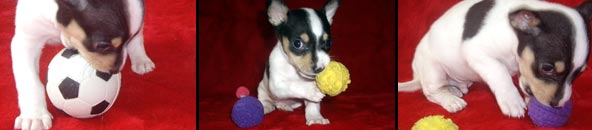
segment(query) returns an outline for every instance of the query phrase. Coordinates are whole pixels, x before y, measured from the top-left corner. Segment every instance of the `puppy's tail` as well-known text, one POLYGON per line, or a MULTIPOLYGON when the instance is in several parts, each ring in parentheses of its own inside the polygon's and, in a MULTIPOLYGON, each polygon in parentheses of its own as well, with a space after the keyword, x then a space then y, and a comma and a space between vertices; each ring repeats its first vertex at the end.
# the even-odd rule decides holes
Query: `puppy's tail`
POLYGON ((416 91, 420 89, 421 89, 421 85, 419 80, 416 78, 415 78, 412 80, 407 82, 399 83, 398 84, 398 92, 411 92, 416 91))

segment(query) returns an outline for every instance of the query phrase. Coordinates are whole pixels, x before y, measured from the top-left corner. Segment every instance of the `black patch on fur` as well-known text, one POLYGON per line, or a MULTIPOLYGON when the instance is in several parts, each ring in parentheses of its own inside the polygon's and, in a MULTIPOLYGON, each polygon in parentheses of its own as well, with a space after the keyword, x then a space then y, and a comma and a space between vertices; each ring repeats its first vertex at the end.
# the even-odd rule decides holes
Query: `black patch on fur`
POLYGON ((322 37, 323 34, 321 34, 320 42, 318 45, 319 48, 327 53, 329 52, 330 48, 330 46, 326 46, 326 42, 329 41, 330 43, 331 35, 331 31, 330 29, 331 27, 325 14, 327 13, 325 11, 321 9, 322 10, 316 10, 315 12, 319 17, 321 21, 321 23, 323 27, 324 32, 328 35, 327 41, 324 41, 322 37))
MULTIPOLYGON (((58 22, 64 26, 67 26, 71 21, 76 21, 84 31, 87 37, 81 41, 82 43, 87 50, 94 53, 105 55, 115 54, 117 56, 114 68, 119 68, 123 62, 123 49, 130 37, 129 31, 127 5, 124 1, 118 0, 56 0, 58 7, 56 18, 58 22), (112 46, 108 48, 100 48, 97 46, 101 43, 111 43, 111 40, 118 37, 122 37, 122 45, 116 48, 112 46)), ((143 6, 143 1, 140 2, 143 6)))
POLYGON ((462 38, 464 41, 473 37, 478 33, 480 29, 483 24, 485 17, 494 5, 494 1, 492 0, 484 0, 477 3, 470 8, 465 18, 464 28, 462 38))
POLYGON ((541 22, 537 27, 541 30, 541 33, 537 35, 533 35, 530 33, 521 31, 517 29, 514 29, 519 41, 518 50, 518 54, 521 55, 522 51, 527 47, 531 48, 535 57, 535 62, 530 66, 536 78, 540 79, 548 83, 556 83, 558 87, 553 100, 559 100, 563 96, 564 86, 566 79, 573 67, 573 57, 575 44, 574 39, 574 30, 570 19, 561 13, 553 11, 531 11, 541 22), (563 72, 559 73, 554 73, 551 75, 545 75, 540 69, 542 64, 547 63, 553 65, 558 61, 563 62, 565 67, 563 72))
POLYGON ((288 47, 290 52, 286 52, 295 54, 293 55, 302 56, 311 52, 311 48, 315 45, 316 41, 312 40, 314 36, 310 27, 310 22, 308 18, 308 14, 305 10, 299 9, 297 10, 293 10, 288 12, 287 17, 288 15, 287 21, 281 24, 276 27, 276 31, 281 42, 283 42, 282 36, 287 36, 290 43, 288 43, 289 47, 288 47), (292 44, 298 40, 302 41, 303 45, 302 46, 306 49, 298 49, 292 44), (300 34, 306 33, 312 39, 306 42, 300 38, 300 34))

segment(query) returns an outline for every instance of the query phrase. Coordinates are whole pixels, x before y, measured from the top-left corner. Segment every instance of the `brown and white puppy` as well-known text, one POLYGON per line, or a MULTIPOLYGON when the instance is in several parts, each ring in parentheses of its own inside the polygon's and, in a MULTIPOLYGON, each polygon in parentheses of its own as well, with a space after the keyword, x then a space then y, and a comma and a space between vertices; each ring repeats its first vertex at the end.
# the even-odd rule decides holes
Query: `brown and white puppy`
POLYGON ((303 101, 306 107, 305 109, 306 125, 319 124, 329 124, 329 120, 324 118, 320 113, 320 102, 324 96, 317 87, 314 79, 317 73, 321 72, 329 62, 330 58, 328 52, 331 46, 331 36, 330 27, 332 19, 339 4, 339 0, 329 0, 321 10, 314 10, 310 8, 303 8, 289 11, 287 6, 283 0, 267 0, 267 11, 270 23, 275 27, 276 35, 279 39, 276 45, 270 54, 263 78, 258 87, 258 98, 262 103, 266 114, 278 109, 286 111, 291 111, 296 108, 301 106, 303 101))
POLYGON ((570 98, 572 90, 572 83, 586 67, 589 51, 588 25, 592 10, 592 3, 588 1, 582 4, 576 9, 557 4, 544 1, 524 0, 466 0, 458 3, 450 9, 432 25, 417 47, 412 65, 414 73, 414 80, 398 84, 398 91, 414 91, 421 88, 425 96, 431 101, 440 105, 449 112, 456 112, 461 110, 466 106, 466 102, 461 98, 468 90, 472 83, 482 81, 486 83, 492 91, 503 114, 513 117, 524 117, 526 103, 521 97, 512 81, 512 76, 520 72, 519 83, 526 96, 526 102, 533 96, 544 105, 555 107, 562 107, 570 98))
POLYGON ((143 74, 152 71, 155 66, 144 50, 142 29, 143 23, 144 5, 142 0, 18 0, 15 22, 15 34, 12 40, 11 46, 12 66, 18 92, 20 114, 15 120, 15 129, 49 129, 51 125, 51 114, 47 110, 43 85, 39 78, 39 59, 43 46, 47 43, 62 43, 68 48, 76 49, 97 70, 109 73, 119 73, 124 65, 128 52, 131 59, 133 71, 139 74, 143 74))

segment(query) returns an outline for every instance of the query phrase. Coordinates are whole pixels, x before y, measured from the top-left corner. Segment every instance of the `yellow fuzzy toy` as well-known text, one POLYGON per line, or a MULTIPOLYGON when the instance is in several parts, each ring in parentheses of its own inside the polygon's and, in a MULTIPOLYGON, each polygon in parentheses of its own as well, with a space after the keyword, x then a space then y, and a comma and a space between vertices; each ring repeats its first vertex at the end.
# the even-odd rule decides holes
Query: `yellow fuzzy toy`
POLYGON ((412 130, 457 130, 459 129, 457 125, 452 122, 451 119, 446 119, 441 115, 433 115, 435 116, 431 116, 425 117, 416 122, 414 126, 413 125, 412 130))
POLYGON ((331 61, 325 69, 320 73, 316 76, 317 85, 321 91, 321 92, 331 96, 335 96, 346 90, 349 83, 351 83, 350 76, 348 69, 342 64, 338 62, 334 61, 331 61))

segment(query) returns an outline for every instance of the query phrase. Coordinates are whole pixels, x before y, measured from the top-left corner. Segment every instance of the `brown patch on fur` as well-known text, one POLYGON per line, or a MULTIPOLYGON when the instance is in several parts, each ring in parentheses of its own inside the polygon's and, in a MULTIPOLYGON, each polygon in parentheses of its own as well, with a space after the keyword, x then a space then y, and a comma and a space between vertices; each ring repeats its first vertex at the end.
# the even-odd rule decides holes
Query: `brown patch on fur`
MULTIPOLYGON (((520 71, 521 77, 523 77, 525 84, 530 86, 530 88, 533 94, 538 100, 538 101, 547 106, 549 106, 550 101, 552 100, 558 87, 559 87, 557 83, 546 83, 546 82, 542 80, 537 78, 534 74, 531 67, 534 62, 535 58, 534 54, 530 48, 526 47, 522 53, 520 60, 520 71)), ((534 69, 537 70, 539 69, 534 69)))
MULTIPOLYGON (((92 67, 100 71, 107 72, 109 72, 114 69, 118 69, 119 68, 114 68, 114 65, 116 60, 116 56, 115 54, 111 54, 103 55, 95 53, 89 52, 84 46, 82 42, 86 37, 86 35, 83 30, 75 20, 72 20, 64 29, 65 34, 64 32, 65 39, 66 41, 61 41, 63 42, 67 42, 73 47, 90 63, 92 67)), ((122 45, 121 38, 119 37, 112 40, 112 44, 117 44, 116 47, 122 45)))
POLYGON ((556 63, 555 61, 555 69, 557 73, 563 73, 561 72, 565 71, 565 63, 561 61, 557 61, 556 63))
POLYGON ((115 37, 117 38, 113 38, 111 41, 111 45, 112 44, 114 48, 119 48, 120 44, 121 46, 123 42, 122 43, 122 38, 120 37, 115 37))
POLYGON ((288 61, 293 65, 300 71, 306 74, 314 74, 314 72, 312 69, 312 54, 310 53, 305 53, 304 55, 300 56, 294 55, 294 54, 290 49, 290 42, 288 38, 284 36, 282 38, 283 49, 284 51, 288 57, 288 61))
POLYGON ((84 31, 77 22, 76 20, 72 20, 64 29, 64 31, 68 38, 69 37, 73 37, 78 40, 81 41, 86 38, 86 35, 84 31))
POLYGON ((327 33, 323 33, 323 37, 322 35, 323 41, 329 40, 328 39, 328 34, 327 33))
POLYGON ((306 33, 302 33, 304 34, 300 34, 302 35, 300 36, 304 43, 305 42, 309 42, 309 40, 310 40, 308 35, 306 33))

